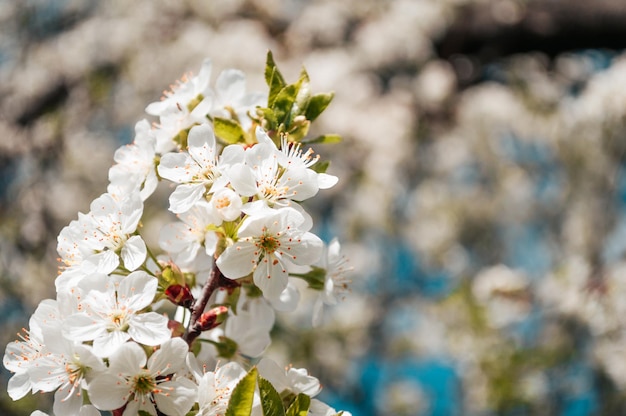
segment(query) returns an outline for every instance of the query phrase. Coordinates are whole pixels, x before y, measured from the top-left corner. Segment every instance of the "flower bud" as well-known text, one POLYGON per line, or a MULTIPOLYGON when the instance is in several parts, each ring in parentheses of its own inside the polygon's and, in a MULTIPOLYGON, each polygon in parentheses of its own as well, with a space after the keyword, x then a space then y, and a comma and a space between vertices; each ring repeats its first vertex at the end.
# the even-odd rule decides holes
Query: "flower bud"
POLYGON ((170 301, 177 305, 187 308, 191 308, 194 302, 194 298, 188 286, 187 285, 183 286, 179 284, 173 284, 168 287, 164 292, 170 301))
POLYGON ((225 320, 228 309, 226 306, 218 306, 206 312, 201 315, 195 323, 195 327, 200 331, 204 331, 212 329, 218 326, 225 320))

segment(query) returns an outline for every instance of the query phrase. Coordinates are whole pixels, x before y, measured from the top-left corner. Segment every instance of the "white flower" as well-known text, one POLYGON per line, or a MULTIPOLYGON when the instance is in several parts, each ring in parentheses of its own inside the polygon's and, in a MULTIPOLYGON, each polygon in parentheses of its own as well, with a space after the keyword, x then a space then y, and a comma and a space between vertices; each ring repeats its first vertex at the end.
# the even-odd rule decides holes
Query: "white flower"
POLYGON ((284 369, 280 367, 272 360, 268 358, 263 358, 257 365, 260 375, 269 381, 278 392, 288 391, 297 394, 303 393, 311 397, 316 396, 321 390, 321 386, 318 379, 309 375, 307 370, 303 368, 298 369, 291 367, 284 369))
MULTIPOLYGON (((85 416, 101 416, 101 414, 94 406, 90 405, 83 405, 77 413, 69 414, 71 413, 57 413, 57 416, 63 415, 64 416, 68 415, 85 416)), ((37 410, 32 412, 30 416, 50 416, 42 411, 37 410)))
MULTIPOLYGON (((308 416, 336 416, 339 412, 325 403, 317 399, 312 399, 310 405, 308 416)), ((351 416, 351 412, 343 411, 340 416, 351 416)))
POLYGON ((317 194, 319 188, 316 171, 300 166, 283 167, 279 166, 276 148, 266 143, 259 143, 245 151, 245 163, 240 163, 232 166, 229 172, 232 187, 243 196, 256 196, 259 200, 245 206, 243 210, 247 213, 258 212, 257 205, 263 204, 269 207, 285 207, 291 205, 291 201, 303 201, 317 194))
POLYGON ((243 290, 237 303, 237 314, 229 310, 229 315, 224 325, 218 327, 200 336, 216 342, 220 342, 223 335, 237 343, 237 354, 249 358, 255 358, 261 356, 271 342, 270 332, 274 326, 275 320, 275 314, 274 310, 263 297, 249 298, 243 290))
POLYGON ((224 275, 231 279, 244 277, 253 272, 254 283, 262 290, 265 297, 269 299, 277 299, 287 286, 288 278, 288 264, 308 265, 317 260, 320 256, 323 244, 320 238, 301 227, 305 220, 299 212, 292 208, 285 208, 278 210, 274 210, 255 216, 250 216, 244 220, 238 232, 238 240, 224 251, 217 260, 217 265, 224 275))
POLYGON ((198 415, 205 416, 221 416, 225 414, 233 390, 237 384, 246 374, 245 370, 236 362, 231 362, 219 367, 213 372, 206 372, 200 379, 198 385, 198 399, 199 411, 198 415))
POLYGON ((8 382, 7 391, 10 397, 14 400, 19 400, 32 390, 33 385, 28 371, 43 355, 45 346, 41 329, 37 322, 31 317, 29 326, 30 330, 23 330, 23 335, 17 334, 21 339, 7 344, 3 360, 3 364, 6 369, 14 373, 8 382))
POLYGON ((194 126, 190 131, 188 137, 188 152, 174 153, 166 153, 161 159, 158 170, 160 176, 179 184, 169 198, 170 210, 175 213, 181 213, 188 210, 208 192, 214 192, 227 184, 229 180, 221 175, 226 167, 243 159, 244 150, 241 146, 235 145, 227 146, 218 161, 218 151, 213 129, 209 124, 194 126))
POLYGON ((136 230, 143 211, 143 204, 139 196, 133 193, 120 200, 115 199, 111 194, 105 193, 91 203, 89 214, 79 214, 79 221, 73 221, 59 233, 57 250, 69 273, 77 269, 87 273, 112 273, 120 264, 120 258, 123 263, 123 267, 130 271, 136 270, 146 259, 147 250, 144 242, 140 235, 132 235, 136 230))
POLYGON ((134 143, 118 148, 114 155, 115 165, 110 168, 109 173, 109 178, 110 184, 108 188, 109 193, 116 194, 121 198, 133 192, 139 192, 142 200, 144 201, 153 193, 157 186, 158 180, 156 173, 155 160, 156 150, 155 152, 156 140, 154 133, 146 119, 138 122, 135 126, 135 138, 134 143))
POLYGON ((245 130, 249 129, 251 125, 251 121, 247 114, 251 110, 258 106, 263 106, 267 100, 267 96, 262 93, 250 93, 246 94, 246 84, 245 75, 242 71, 234 69, 228 69, 221 72, 216 80, 211 112, 211 116, 218 116, 224 118, 236 118, 245 130))
POLYGON ((217 241, 217 236, 210 228, 221 223, 221 219, 210 204, 205 201, 198 201, 189 210, 179 215, 180 222, 172 223, 165 226, 161 229, 159 240, 159 246, 170 253, 175 263, 182 267, 190 265, 195 259, 200 248, 204 246, 205 252, 209 255, 213 255, 217 241))
POLYGON ((190 106, 195 106, 211 94, 209 85, 212 65, 210 59, 205 59, 202 64, 199 74, 196 76, 184 75, 180 81, 175 85, 170 85, 171 91, 163 91, 163 97, 161 101, 152 103, 147 106, 145 111, 149 114, 158 116, 162 116, 182 111, 189 108, 190 106))
POLYGON ((221 219, 225 221, 233 221, 241 216, 242 203, 241 196, 229 188, 222 188, 215 192, 212 196, 210 201, 214 209, 221 219))
POLYGON ((148 359, 143 348, 132 342, 123 344, 114 354, 109 357, 109 367, 107 372, 98 376, 89 384, 90 400, 99 410, 113 410, 118 409, 127 404, 123 416, 137 415, 139 411, 145 411, 152 415, 157 415, 156 409, 167 415, 184 416, 194 404, 198 388, 194 382, 184 377, 175 377, 176 372, 185 372, 185 361, 189 346, 180 338, 173 338, 164 342, 159 349, 148 359))
POLYGON ((130 338, 144 345, 155 346, 169 339, 171 335, 167 325, 168 319, 164 316, 154 312, 140 312, 152 303, 157 289, 157 279, 142 271, 136 271, 118 281, 111 277, 104 281, 104 288, 94 288, 87 293, 81 303, 82 311, 66 317, 65 334, 68 338, 80 341, 93 341, 94 352, 97 356, 106 357, 113 353, 130 338))
POLYGON ((4 366, 15 374, 8 383, 8 393, 15 400, 24 396, 30 390, 34 392, 51 392, 56 390, 53 410, 57 414, 78 414, 82 403, 82 394, 86 378, 104 369, 104 365, 101 360, 92 353, 90 347, 76 344, 62 336, 62 330, 63 322, 58 302, 54 300, 49 299, 41 301, 30 320, 30 334, 26 334, 21 340, 7 345, 4 361, 4 366))
POLYGON ((353 269, 347 265, 347 259, 340 252, 341 248, 337 239, 333 239, 329 245, 325 247, 325 250, 316 266, 325 270, 325 276, 324 287, 317 298, 313 310, 313 325, 318 326, 321 322, 323 309, 323 305, 335 305, 343 294, 347 291, 350 280, 344 276, 353 269))
MULTIPOLYGON (((279 150, 271 139, 261 127, 256 127, 256 137, 258 142, 267 144, 273 148, 278 157, 278 163, 285 168, 309 168, 319 161, 319 156, 313 157, 313 150, 309 148, 305 153, 301 148, 301 143, 293 142, 289 142, 287 135, 281 135, 281 146, 279 150)), ((329 189, 338 182, 338 177, 324 173, 317 173, 317 180, 319 189, 329 189)))

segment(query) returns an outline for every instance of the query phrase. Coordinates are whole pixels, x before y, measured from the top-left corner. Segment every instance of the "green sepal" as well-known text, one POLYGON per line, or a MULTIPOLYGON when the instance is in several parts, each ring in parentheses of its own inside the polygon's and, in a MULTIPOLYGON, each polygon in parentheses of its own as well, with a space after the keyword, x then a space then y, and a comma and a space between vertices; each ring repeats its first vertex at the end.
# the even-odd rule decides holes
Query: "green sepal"
POLYGON ((226 359, 232 359, 237 352, 238 346, 237 342, 229 338, 224 336, 220 336, 220 342, 212 342, 218 352, 218 356, 222 357, 226 359))
POLYGON ((246 294, 248 298, 252 299, 253 298, 259 298, 263 296, 263 294, 262 290, 255 285, 253 284, 244 284, 244 286, 243 286, 246 290, 246 294))
POLYGON ((201 103, 204 98, 205 97, 201 94, 199 94, 194 98, 187 104, 187 108, 190 113, 191 113, 196 106, 201 103))
POLYGON ((257 367, 253 367, 239 382, 232 392, 228 407, 224 416, 250 416, 253 403, 254 396, 258 373, 257 367))
POLYGON ((285 411, 282 400, 279 394, 270 382, 262 377, 258 375, 258 382, 263 413, 264 416, 285 416, 285 411))
POLYGON ((187 129, 184 129, 180 131, 177 135, 172 138, 173 142, 177 144, 177 146, 181 149, 187 149, 188 145, 188 136, 190 129, 191 128, 187 129))
POLYGON ((315 290, 323 290, 324 288, 327 270, 316 266, 311 266, 311 270, 309 272, 302 274, 291 274, 291 276, 303 279, 309 284, 309 287, 315 290))
POLYGON ((240 297, 241 291, 241 287, 236 287, 238 288, 233 289, 231 293, 229 293, 226 299, 225 303, 229 305, 230 309, 233 313, 233 314, 237 315, 237 307, 238 301, 240 297))
POLYGON ((280 91, 285 87, 286 83, 283 77, 275 63, 273 56, 271 51, 268 51, 267 55, 265 71, 265 79, 267 84, 269 88, 268 103, 268 107, 272 107, 277 96, 280 91))
POLYGON ((138 416, 150 416, 152 415, 148 412, 143 410, 138 410, 138 416))
POLYGON ((334 96, 334 93, 322 93, 313 95, 308 101, 304 115, 308 120, 313 121, 325 110, 332 100, 334 96))
POLYGON ((311 400, 309 396, 302 393, 300 393, 289 407, 286 412, 286 416, 307 416, 310 405, 311 400))
POLYGON ((245 133, 243 129, 239 123, 233 120, 219 117, 214 117, 213 122, 214 131, 216 136, 221 139, 228 144, 233 144, 243 142, 245 141, 245 133))
POLYGON ((336 134, 325 134, 314 138, 310 140, 306 140, 305 143, 308 144, 332 144, 341 142, 342 138, 340 135, 336 134))

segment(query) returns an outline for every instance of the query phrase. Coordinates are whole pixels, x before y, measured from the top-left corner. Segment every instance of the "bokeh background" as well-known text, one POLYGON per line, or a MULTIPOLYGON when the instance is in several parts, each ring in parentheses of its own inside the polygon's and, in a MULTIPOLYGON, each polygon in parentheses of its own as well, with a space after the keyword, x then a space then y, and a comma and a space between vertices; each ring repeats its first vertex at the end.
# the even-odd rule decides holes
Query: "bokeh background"
MULTIPOLYGON (((263 69, 268 48, 289 82, 294 82, 302 65, 306 66, 315 92, 335 91, 333 102, 314 130, 342 134, 343 143, 316 148, 331 164, 330 172, 340 177, 340 184, 311 200, 318 233, 328 240, 337 235, 354 268, 351 289, 342 304, 327 310, 323 327, 311 329, 310 300, 305 298, 299 313, 280 316, 270 354, 307 369, 324 382, 323 399, 356 415, 626 415, 626 165, 626 2, 611 0, 587 2, 566 0, 111 0, 0 0, 0 345, 11 342, 41 299, 54 297, 57 233, 105 190, 114 149, 133 140, 135 122, 147 116, 143 108, 184 73, 198 70, 204 57, 212 58, 215 76, 226 67, 246 71, 249 90, 264 90, 263 69)), ((34 395, 13 403, 6 394, 7 370, 1 369, 0 415, 27 415, 35 408, 49 409, 50 395, 34 395)))

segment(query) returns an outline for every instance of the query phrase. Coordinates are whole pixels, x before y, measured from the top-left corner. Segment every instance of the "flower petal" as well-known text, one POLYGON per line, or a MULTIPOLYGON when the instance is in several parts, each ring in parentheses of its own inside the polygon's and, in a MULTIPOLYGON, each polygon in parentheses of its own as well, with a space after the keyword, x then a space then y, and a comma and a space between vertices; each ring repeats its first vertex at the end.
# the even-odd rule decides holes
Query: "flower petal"
POLYGON ((141 237, 142 236, 135 235, 128 239, 125 243, 121 251, 120 255, 124 264, 124 267, 130 271, 133 271, 140 267, 145 260, 147 255, 147 251, 145 243, 141 237))

